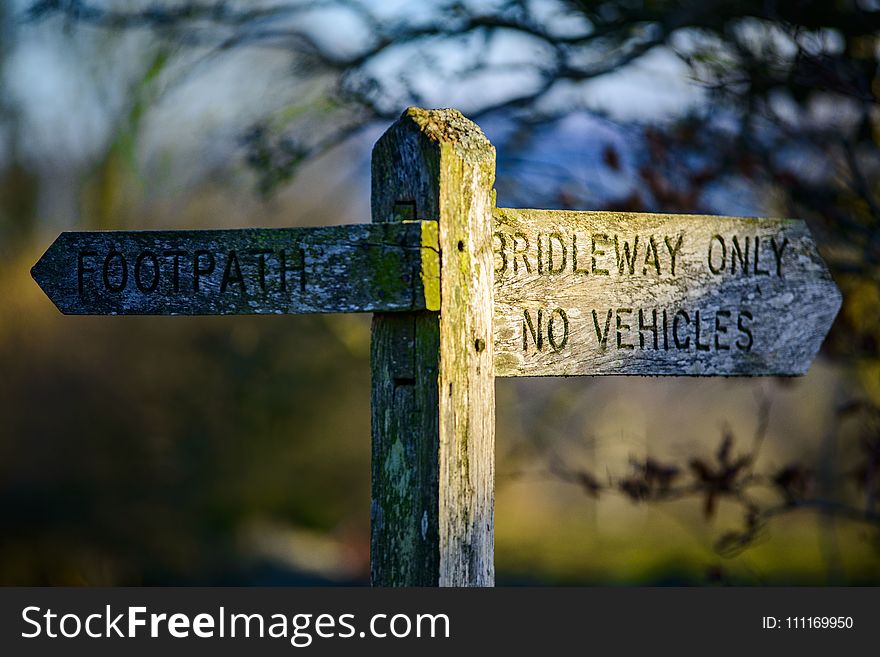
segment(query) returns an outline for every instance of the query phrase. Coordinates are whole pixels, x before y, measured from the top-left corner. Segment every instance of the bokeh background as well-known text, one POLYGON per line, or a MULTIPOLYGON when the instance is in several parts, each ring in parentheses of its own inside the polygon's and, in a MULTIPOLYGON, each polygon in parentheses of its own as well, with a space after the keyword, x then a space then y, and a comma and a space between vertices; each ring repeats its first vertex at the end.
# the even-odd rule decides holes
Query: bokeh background
POLYGON ((205 0, 4 0, 0 5, 0 584, 349 584, 369 581, 369 316, 167 318, 62 317, 30 279, 29 269, 60 230, 318 225, 369 221, 369 154, 374 141, 406 106, 456 107, 478 122, 497 149, 499 206, 798 216, 807 220, 844 296, 844 307, 810 374, 798 379, 587 378, 498 380, 496 551, 499 584, 880 584, 880 126, 880 4, 875 0, 782 1, 544 0, 527 1, 205 0))

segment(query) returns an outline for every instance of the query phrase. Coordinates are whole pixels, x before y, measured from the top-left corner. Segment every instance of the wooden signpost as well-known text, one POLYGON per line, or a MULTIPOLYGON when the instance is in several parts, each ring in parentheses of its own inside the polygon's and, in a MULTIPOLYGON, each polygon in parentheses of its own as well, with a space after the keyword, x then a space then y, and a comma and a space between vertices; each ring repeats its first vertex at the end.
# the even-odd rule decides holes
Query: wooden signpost
POLYGON ((336 312, 372 312, 372 583, 389 586, 491 586, 494 582, 494 376, 601 375, 605 374, 747 376, 804 374, 841 306, 841 297, 803 222, 795 220, 679 215, 501 209, 494 205, 495 150, 476 125, 455 110, 410 109, 378 140, 372 155, 372 224, 317 228, 63 233, 31 271, 35 279, 61 311, 68 314, 238 314, 336 312))

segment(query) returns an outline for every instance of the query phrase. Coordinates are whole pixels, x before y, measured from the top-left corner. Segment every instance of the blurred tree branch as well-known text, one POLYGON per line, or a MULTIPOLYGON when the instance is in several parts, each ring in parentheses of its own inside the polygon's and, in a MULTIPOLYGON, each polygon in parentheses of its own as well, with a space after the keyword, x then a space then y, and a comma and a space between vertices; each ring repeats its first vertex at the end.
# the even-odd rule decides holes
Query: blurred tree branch
POLYGON ((251 152, 249 161, 264 174, 260 187, 267 193, 291 176, 301 162, 348 138, 370 120, 394 118, 406 104, 428 104, 418 76, 439 79, 444 48, 462 48, 468 61, 446 72, 446 81, 458 84, 515 68, 535 74, 533 83, 499 98, 475 95, 466 109, 475 119, 499 111, 515 111, 524 123, 548 121, 583 107, 586 100, 553 101, 556 90, 620 70, 659 46, 670 48, 690 67, 693 77, 712 93, 707 109, 661 134, 681 162, 689 150, 705 151, 711 142, 717 164, 681 181, 664 180, 664 189, 679 188, 678 193, 656 193, 661 185, 645 179, 646 194, 620 201, 623 207, 686 210, 691 207, 667 207, 678 202, 698 209, 701 193, 709 184, 732 175, 746 176, 761 185, 771 181, 793 211, 807 217, 829 242, 860 245, 866 250, 861 261, 871 268, 880 258, 877 191, 880 162, 878 158, 877 57, 880 13, 855 2, 825 4, 771 1, 682 1, 640 2, 599 0, 541 3, 513 0, 497 3, 439 2, 425 18, 382 19, 367 4, 352 0, 309 0, 260 4, 226 2, 155 2, 122 7, 78 0, 36 0, 26 12, 27 21, 41 21, 53 15, 110 29, 149 29, 179 44, 224 50, 251 45, 285 48, 337 77, 334 101, 352 108, 344 123, 315 142, 306 135, 272 135, 263 124, 243 131, 251 152), (321 39, 304 19, 315 11, 342 10, 355 17, 370 35, 356 48, 321 39), (530 38, 537 56, 530 61, 490 62, 491 43, 507 33, 530 38), (834 169, 819 181, 784 155, 800 152, 825 161, 834 169), (377 65, 393 50, 407 59, 406 67, 383 73, 377 65), (841 210, 854 203, 866 209, 862 214, 841 210), (546 16, 547 5, 557 9, 555 21, 546 16), (718 112, 729 122, 721 128, 718 112))
POLYGON ((818 489, 816 469, 804 462, 794 461, 760 472, 754 471, 766 436, 770 415, 770 403, 765 399, 759 404, 757 425, 749 451, 735 453, 735 436, 726 427, 713 458, 690 457, 686 463, 660 461, 654 457, 630 458, 630 472, 622 476, 609 475, 604 483, 588 469, 571 465, 545 446, 547 464, 546 473, 552 479, 577 486, 589 497, 597 499, 607 494, 620 494, 635 503, 662 503, 692 499, 700 500, 706 520, 718 515, 719 502, 726 501, 741 509, 741 528, 724 531, 715 542, 715 549, 723 556, 734 556, 751 545, 762 536, 770 520, 784 515, 806 510, 845 521, 863 524, 874 530, 880 542, 880 514, 876 503, 880 488, 880 442, 877 431, 880 426, 880 412, 873 405, 862 402, 845 404, 836 411, 839 419, 861 414, 867 415, 858 459, 849 470, 840 474, 835 488, 841 495, 840 499, 823 497, 818 489), (758 494, 770 491, 773 497, 758 494))

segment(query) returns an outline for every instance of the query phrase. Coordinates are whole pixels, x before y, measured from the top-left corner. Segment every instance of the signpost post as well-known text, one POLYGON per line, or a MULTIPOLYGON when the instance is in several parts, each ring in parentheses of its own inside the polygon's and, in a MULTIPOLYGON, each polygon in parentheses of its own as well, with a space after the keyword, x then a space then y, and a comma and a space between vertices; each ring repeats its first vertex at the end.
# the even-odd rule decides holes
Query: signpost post
POLYGON ((494 376, 673 375, 748 376, 804 374, 816 354, 840 306, 841 297, 804 223, 796 220, 677 215, 501 209, 494 205, 495 150, 476 125, 456 111, 410 109, 378 140, 372 155, 372 224, 315 228, 63 233, 32 269, 33 277, 61 311, 68 314, 260 314, 328 312, 372 312, 372 505, 371 576, 374 586, 491 586, 494 581, 494 376))

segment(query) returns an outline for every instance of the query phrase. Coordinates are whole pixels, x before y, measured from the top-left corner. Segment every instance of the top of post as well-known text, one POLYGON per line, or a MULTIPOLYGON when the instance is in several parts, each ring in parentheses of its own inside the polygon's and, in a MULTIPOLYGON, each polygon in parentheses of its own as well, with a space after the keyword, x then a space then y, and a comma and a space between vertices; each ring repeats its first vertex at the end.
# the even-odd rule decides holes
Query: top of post
MULTIPOLYGON (((412 219, 438 220, 442 213, 442 204, 460 203, 459 184, 454 182, 464 174, 458 170, 461 164, 480 170, 481 184, 490 194, 495 172, 495 149, 478 126, 455 109, 428 109, 409 107, 400 117, 379 139, 373 147, 371 182, 372 222, 412 219), (441 203, 442 189, 439 180, 444 180, 449 193, 441 203)), ((441 226, 441 234, 447 229, 441 226)))
POLYGON ((494 148, 478 126, 456 109, 451 108, 435 109, 430 110, 416 107, 410 107, 401 115, 400 124, 410 121, 417 126, 422 133, 432 141, 452 144, 459 157, 466 161, 473 162, 480 162, 494 157, 494 148))

